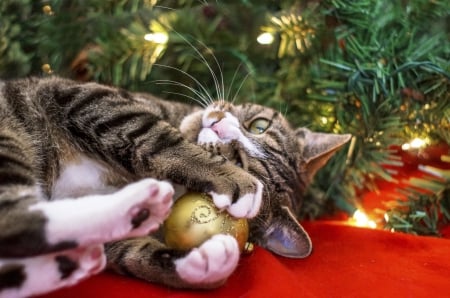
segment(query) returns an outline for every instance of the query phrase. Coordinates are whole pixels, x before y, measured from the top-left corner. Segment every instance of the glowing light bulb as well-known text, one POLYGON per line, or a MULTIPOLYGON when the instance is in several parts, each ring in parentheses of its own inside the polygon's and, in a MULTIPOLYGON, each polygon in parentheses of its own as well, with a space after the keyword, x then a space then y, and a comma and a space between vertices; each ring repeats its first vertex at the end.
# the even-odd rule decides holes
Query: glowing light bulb
POLYGON ((144 36, 144 38, 145 40, 159 44, 165 44, 167 43, 169 38, 167 34, 163 32, 157 32, 155 33, 149 33, 144 36))
POLYGON ((426 145, 426 141, 422 139, 418 138, 416 138, 412 140, 410 144, 412 148, 418 148, 422 147, 426 145))
POLYGON ((374 229, 376 228, 376 224, 375 221, 369 219, 369 217, 362 211, 358 209, 357 209, 354 213, 352 217, 352 222, 353 222, 355 226, 362 227, 366 227, 374 229))
POLYGON ((428 141, 427 139, 415 138, 410 142, 402 145, 402 150, 406 151, 412 149, 418 149, 426 146, 428 141))
POLYGON ((263 45, 268 45, 273 43, 274 39, 274 37, 272 33, 266 32, 261 34, 257 37, 257 42, 263 45))

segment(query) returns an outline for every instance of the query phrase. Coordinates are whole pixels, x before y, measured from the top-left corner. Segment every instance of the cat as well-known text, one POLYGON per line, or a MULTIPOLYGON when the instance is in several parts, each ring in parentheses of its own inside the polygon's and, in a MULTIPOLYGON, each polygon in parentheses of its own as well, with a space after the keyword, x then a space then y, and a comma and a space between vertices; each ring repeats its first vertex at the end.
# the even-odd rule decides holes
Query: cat
POLYGON ((83 83, 56 77, 30 78, 0 82, 0 297, 21 297, 40 294, 74 284, 106 268, 134 277, 178 288, 212 288, 222 285, 235 269, 239 261, 240 253, 236 240, 230 235, 215 235, 196 249, 181 251, 169 248, 162 242, 160 225, 168 215, 175 197, 174 185, 179 185, 190 190, 208 193, 216 206, 236 217, 249 219, 250 241, 283 256, 295 258, 308 256, 312 249, 311 240, 294 216, 301 206, 302 195, 316 172, 340 148, 350 139, 349 135, 315 133, 305 128, 293 129, 279 112, 254 104, 235 105, 223 100, 212 102, 203 107, 163 100, 148 94, 134 93, 95 83, 83 83))

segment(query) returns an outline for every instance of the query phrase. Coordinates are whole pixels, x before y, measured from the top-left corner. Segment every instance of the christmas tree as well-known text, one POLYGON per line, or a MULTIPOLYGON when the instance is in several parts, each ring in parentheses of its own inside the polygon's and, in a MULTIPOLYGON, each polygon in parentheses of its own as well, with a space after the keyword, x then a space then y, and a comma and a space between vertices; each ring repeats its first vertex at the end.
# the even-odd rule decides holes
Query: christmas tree
MULTIPOLYGON (((353 134, 353 139, 346 150, 342 150, 317 176, 304 203, 303 217, 314 218, 336 208, 352 213, 359 208, 361 191, 375 188, 378 180, 394 181, 395 169, 403 164, 399 153, 416 154, 435 144, 450 145, 450 42, 450 2, 443 0, 406 0, 402 1, 370 0, 277 1, 265 0, 218 1, 96 0, 53 1, 3 0, 0 4, 0 78, 56 74, 81 80, 94 80, 132 90, 144 91, 175 100, 194 102, 204 94, 243 102, 248 101, 270 106, 283 112, 294 126, 306 126, 317 131, 353 134)), ((450 220, 449 171, 437 168, 423 167, 423 171, 433 174, 421 179, 414 179, 399 191, 408 199, 391 202, 385 211, 386 227, 421 234, 438 234, 440 225, 450 220)), ((449 159, 448 146, 439 155, 443 163, 449 159)))

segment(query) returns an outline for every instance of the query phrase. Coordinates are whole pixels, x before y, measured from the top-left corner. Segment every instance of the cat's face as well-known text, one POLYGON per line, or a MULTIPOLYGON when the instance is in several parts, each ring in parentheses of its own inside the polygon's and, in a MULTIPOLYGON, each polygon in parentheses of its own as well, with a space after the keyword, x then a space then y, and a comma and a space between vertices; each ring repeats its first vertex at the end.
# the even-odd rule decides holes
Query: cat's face
POLYGON ((311 251, 311 242, 307 234, 295 219, 295 215, 299 211, 304 193, 313 176, 318 169, 325 164, 335 151, 349 140, 350 135, 340 135, 315 133, 303 128, 293 129, 280 113, 269 108, 254 104, 234 105, 223 101, 212 103, 205 109, 188 116, 181 123, 180 130, 187 139, 205 147, 205 149, 214 153, 223 155, 238 166, 242 167, 260 180, 265 185, 263 202, 259 215, 250 221, 250 240, 278 254, 289 257, 306 257, 311 251))

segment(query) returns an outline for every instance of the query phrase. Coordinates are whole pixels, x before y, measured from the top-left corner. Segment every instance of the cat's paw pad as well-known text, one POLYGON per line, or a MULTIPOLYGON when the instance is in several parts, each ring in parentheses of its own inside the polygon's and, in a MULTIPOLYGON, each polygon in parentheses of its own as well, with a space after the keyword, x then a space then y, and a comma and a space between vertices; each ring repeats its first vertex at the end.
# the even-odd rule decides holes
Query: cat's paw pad
POLYGON ((236 239, 231 236, 219 234, 214 236, 205 242, 199 247, 194 249, 186 256, 175 261, 176 270, 181 279, 193 285, 216 285, 222 283, 230 276, 237 266, 240 254, 239 248, 236 239))
POLYGON ((169 214, 172 205, 174 190, 170 183, 153 179, 143 179, 141 181, 131 184, 120 190, 117 194, 123 198, 122 201, 126 206, 122 206, 126 212, 124 226, 127 231, 126 235, 118 235, 118 238, 144 236, 157 229, 169 214))
POLYGON ((260 209, 262 201, 263 191, 263 185, 260 181, 256 181, 255 192, 246 194, 240 197, 236 202, 232 203, 232 199, 229 195, 219 194, 212 192, 211 195, 216 206, 220 209, 225 209, 232 215, 237 218, 251 218, 255 217, 258 213, 260 209))
POLYGON ((58 268, 61 278, 64 282, 65 286, 74 284, 81 280, 98 273, 104 269, 106 264, 106 256, 104 253, 103 245, 94 245, 88 247, 78 248, 56 256, 54 260, 58 263, 58 268))
MULTIPOLYGON (((19 273, 26 277, 19 286, 6 287, 0 290, 0 297, 27 297, 50 292, 64 287, 71 286, 101 271, 106 266, 106 257, 103 249, 103 245, 94 245, 92 246, 84 247, 51 254, 21 259, 10 259, 9 263, 13 266, 9 266, 15 270, 20 269, 19 273)), ((0 268, 2 263, 0 259, 0 268)))

